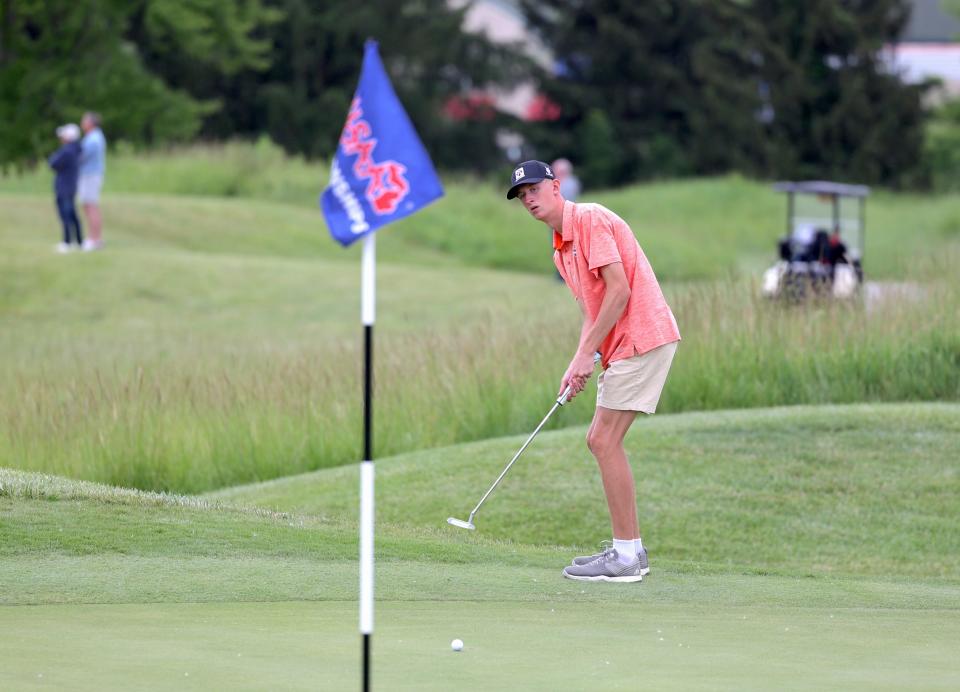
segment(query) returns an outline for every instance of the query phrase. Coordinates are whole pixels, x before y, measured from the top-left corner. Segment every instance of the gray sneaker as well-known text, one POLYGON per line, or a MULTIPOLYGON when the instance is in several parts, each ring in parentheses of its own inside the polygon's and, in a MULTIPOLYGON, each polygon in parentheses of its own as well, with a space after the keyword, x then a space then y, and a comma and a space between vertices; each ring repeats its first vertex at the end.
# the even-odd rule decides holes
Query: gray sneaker
MULTIPOLYGON (((594 561, 601 557, 606 551, 611 549, 612 545, 612 541, 602 541, 601 544, 603 551, 599 553, 587 556, 578 556, 573 559, 572 565, 577 566, 581 566, 594 561)), ((649 567, 646 547, 643 547, 641 551, 638 555, 638 559, 640 564, 640 574, 643 576, 649 575, 650 571, 649 567)))
POLYGON ((563 576, 572 580, 587 581, 628 582, 641 582, 642 578, 639 559, 635 559, 632 563, 625 565, 620 562, 616 550, 610 549, 591 562, 581 565, 571 565, 564 568, 563 576))

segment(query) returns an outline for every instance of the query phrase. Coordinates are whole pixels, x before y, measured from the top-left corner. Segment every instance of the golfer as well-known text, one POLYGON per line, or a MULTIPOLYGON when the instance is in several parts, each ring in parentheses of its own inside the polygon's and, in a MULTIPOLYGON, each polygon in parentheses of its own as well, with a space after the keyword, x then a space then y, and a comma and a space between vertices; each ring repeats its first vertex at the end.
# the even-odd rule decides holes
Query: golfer
POLYGON ((634 479, 624 449, 623 439, 638 413, 654 414, 680 338, 678 327, 650 265, 628 224, 600 204, 571 202, 563 198, 557 178, 549 164, 533 160, 518 165, 513 172, 507 199, 518 198, 530 214, 553 230, 554 263, 582 310, 583 320, 578 347, 560 383, 560 393, 570 384, 572 398, 583 389, 595 367, 594 354, 599 351, 603 371, 598 377, 596 410, 587 434, 587 445, 599 465, 612 525, 613 539, 609 547, 598 554, 576 558, 562 573, 567 578, 586 581, 638 582, 649 570, 647 555, 640 536, 634 479))

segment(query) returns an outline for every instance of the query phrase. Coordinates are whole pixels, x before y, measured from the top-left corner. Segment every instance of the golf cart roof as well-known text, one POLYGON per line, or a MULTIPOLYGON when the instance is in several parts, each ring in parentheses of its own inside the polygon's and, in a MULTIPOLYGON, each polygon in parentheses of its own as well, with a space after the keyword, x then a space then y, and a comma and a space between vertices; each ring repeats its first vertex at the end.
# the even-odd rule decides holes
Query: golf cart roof
POLYGON ((774 189, 780 192, 821 195, 834 195, 842 197, 867 197, 870 193, 869 186, 839 183, 827 181, 784 181, 773 184, 774 189))

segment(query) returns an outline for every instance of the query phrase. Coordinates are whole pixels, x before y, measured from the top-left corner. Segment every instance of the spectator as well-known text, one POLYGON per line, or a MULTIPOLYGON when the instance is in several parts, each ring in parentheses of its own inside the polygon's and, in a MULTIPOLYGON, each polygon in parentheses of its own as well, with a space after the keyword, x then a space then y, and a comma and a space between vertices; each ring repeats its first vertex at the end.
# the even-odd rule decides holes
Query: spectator
POLYGON ((57 247, 59 253, 69 253, 74 240, 78 251, 82 246, 83 240, 81 226, 75 210, 75 197, 77 192, 79 165, 81 153, 80 136, 80 129, 76 124, 70 123, 57 128, 56 133, 61 143, 56 152, 49 157, 48 163, 55 172, 54 189, 57 208, 63 228, 63 238, 57 247))
POLYGON ((564 199, 575 202, 579 196, 581 191, 581 184, 579 179, 573 172, 573 165, 567 158, 561 158, 553 161, 552 166, 556 179, 560 181, 560 191, 564 199))
POLYGON ((81 127, 85 134, 82 141, 82 153, 80 161, 80 176, 78 186, 78 195, 88 222, 89 236, 82 246, 85 251, 95 250, 102 247, 102 220, 100 208, 100 196, 105 173, 106 140, 100 128, 101 120, 99 114, 87 111, 82 118, 81 127))
MULTIPOLYGON (((560 192, 564 199, 575 202, 581 191, 581 184, 578 178, 574 175, 572 162, 565 158, 559 158, 552 162, 551 167, 556 180, 560 181, 560 192)), ((548 229, 549 240, 552 247, 553 239, 553 233, 552 229, 548 229)), ((562 282, 563 278, 559 271, 555 271, 555 278, 562 282)))

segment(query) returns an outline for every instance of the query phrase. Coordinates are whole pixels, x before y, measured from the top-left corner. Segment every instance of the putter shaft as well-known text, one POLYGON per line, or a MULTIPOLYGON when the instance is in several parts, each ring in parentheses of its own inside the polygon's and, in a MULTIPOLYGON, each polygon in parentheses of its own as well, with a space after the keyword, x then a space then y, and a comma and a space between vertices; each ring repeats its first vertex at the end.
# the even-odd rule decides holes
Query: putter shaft
POLYGON ((468 520, 468 523, 472 524, 474 516, 488 497, 502 480, 519 457, 530 444, 555 411, 565 403, 569 395, 572 391, 572 387, 568 385, 564 391, 557 399, 553 406, 523 445, 503 470, 472 511, 468 520))

